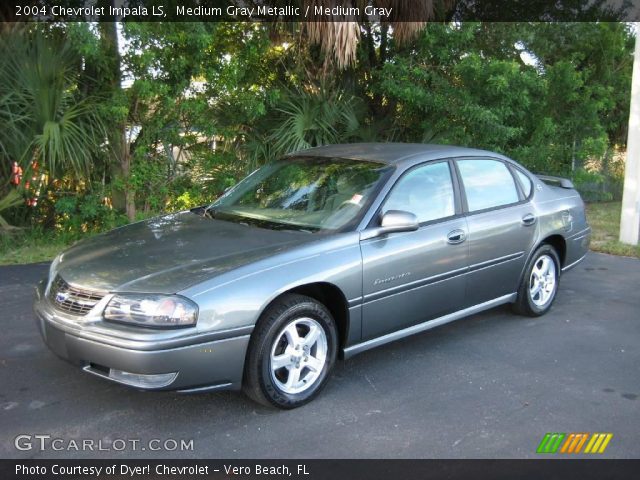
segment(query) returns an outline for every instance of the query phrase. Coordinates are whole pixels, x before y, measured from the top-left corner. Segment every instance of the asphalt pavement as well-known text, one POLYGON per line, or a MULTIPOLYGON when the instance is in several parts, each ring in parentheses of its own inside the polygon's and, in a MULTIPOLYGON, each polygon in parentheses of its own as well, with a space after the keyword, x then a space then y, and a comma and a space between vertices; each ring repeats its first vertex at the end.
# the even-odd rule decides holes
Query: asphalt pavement
POLYGON ((0 457, 5 458, 338 458, 535 458, 537 446, 546 432, 610 432, 614 435, 604 454, 605 458, 640 458, 640 260, 590 253, 585 262, 563 276, 556 303, 549 315, 536 319, 516 316, 505 306, 375 349, 338 364, 326 389, 314 402, 293 411, 279 411, 261 407, 237 391, 192 395, 140 392, 96 378, 55 357, 42 343, 34 323, 31 308, 33 287, 49 268, 46 264, 0 267, 0 457), (95 449, 82 451, 82 440, 92 442, 95 449), (40 450, 40 434, 47 449, 40 450), (173 451, 152 449, 166 447, 173 451))

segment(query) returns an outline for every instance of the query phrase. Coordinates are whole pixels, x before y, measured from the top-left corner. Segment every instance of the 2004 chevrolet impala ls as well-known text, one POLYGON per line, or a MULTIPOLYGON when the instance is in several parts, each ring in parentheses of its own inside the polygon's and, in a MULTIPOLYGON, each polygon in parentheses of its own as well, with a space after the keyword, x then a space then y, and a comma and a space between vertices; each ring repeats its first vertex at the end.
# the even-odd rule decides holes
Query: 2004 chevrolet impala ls
POLYGON ((34 307, 41 336, 52 351, 95 375, 136 388, 190 392, 243 388, 251 398, 268 405, 291 409, 311 400, 323 387, 339 354, 344 357, 509 302, 519 314, 538 316, 548 312, 557 293, 560 274, 580 262, 587 252, 590 235, 582 200, 568 180, 534 175, 509 158, 486 151, 447 146, 391 143, 336 145, 305 150, 256 170, 211 205, 135 223, 80 242, 54 259, 48 277, 39 284, 34 307))

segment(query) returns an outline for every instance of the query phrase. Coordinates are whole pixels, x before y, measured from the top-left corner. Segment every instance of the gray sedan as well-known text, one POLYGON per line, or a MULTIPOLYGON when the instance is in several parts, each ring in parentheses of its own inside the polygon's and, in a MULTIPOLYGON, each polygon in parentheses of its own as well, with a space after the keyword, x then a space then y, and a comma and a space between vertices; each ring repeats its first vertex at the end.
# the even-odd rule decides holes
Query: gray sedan
POLYGON ((89 373, 140 389, 195 392, 242 388, 256 402, 290 409, 312 400, 327 381, 336 360, 509 302, 520 315, 539 316, 551 309, 562 273, 582 260, 588 249, 590 233, 582 200, 568 180, 536 176, 509 158, 486 151, 448 146, 390 143, 335 145, 301 151, 256 170, 211 205, 145 220, 80 242, 55 258, 48 276, 37 288, 34 308, 40 333, 53 352, 89 373))

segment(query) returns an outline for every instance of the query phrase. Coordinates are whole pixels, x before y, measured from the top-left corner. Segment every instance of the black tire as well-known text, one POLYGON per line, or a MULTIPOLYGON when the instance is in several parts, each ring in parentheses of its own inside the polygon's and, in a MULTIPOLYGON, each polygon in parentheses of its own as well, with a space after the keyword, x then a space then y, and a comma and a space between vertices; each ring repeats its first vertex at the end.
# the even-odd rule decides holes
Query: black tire
POLYGON ((537 317, 543 315, 549 311, 556 297, 559 285, 561 269, 561 264, 557 253, 554 247, 548 244, 542 244, 533 254, 526 267, 517 292, 517 298, 513 306, 513 310, 518 314, 531 317, 537 317), (531 294, 532 280, 532 276, 534 268, 539 267, 542 263, 544 258, 549 258, 553 261, 554 275, 554 287, 548 298, 543 304, 539 304, 542 300, 539 295, 533 298, 531 294), (539 299, 536 302, 535 298, 539 299))
MULTIPOLYGON (((267 406, 273 406, 283 409, 290 409, 298 407, 310 401, 317 396, 326 383, 337 356, 338 338, 335 322, 326 307, 312 298, 297 294, 286 294, 270 306, 261 316, 252 334, 248 349, 244 375, 243 389, 248 396, 257 402, 267 406), (322 368, 315 370, 305 370, 305 365, 301 363, 308 360, 296 357, 306 375, 312 374, 314 378, 308 387, 304 384, 305 391, 290 393, 283 389, 278 377, 284 371, 287 378, 290 373, 289 367, 284 367, 276 373, 272 373, 271 355, 281 344, 273 345, 277 341, 286 343, 285 332, 286 327, 293 324, 295 328, 304 330, 304 324, 294 323, 309 321, 303 319, 310 319, 314 326, 320 325, 325 336, 322 349, 326 354, 322 368)), ((286 348, 291 348, 287 343, 286 348)))

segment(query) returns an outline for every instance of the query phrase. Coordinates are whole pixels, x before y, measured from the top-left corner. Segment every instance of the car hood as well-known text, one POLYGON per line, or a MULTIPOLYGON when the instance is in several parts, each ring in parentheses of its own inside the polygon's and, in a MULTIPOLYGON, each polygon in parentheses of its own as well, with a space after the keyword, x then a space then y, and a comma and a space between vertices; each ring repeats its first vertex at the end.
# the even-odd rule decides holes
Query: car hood
POLYGON ((80 242, 62 254, 55 269, 68 283, 87 289, 105 291, 165 293, 175 293, 187 287, 228 271, 315 240, 318 236, 305 232, 270 230, 247 225, 212 219, 188 211, 154 218, 116 229, 80 242))

